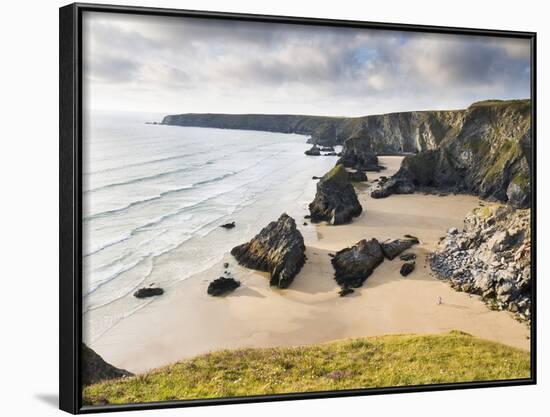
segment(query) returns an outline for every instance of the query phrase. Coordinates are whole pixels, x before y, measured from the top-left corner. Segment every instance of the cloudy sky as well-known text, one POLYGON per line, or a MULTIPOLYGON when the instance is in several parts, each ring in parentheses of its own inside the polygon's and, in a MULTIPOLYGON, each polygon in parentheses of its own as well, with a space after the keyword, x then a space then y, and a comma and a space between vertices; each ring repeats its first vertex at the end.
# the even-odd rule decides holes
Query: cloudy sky
POLYGON ((475 101, 490 98, 527 98, 530 94, 530 49, 528 40, 427 34, 404 32, 196 19, 97 13, 86 13, 84 17, 84 62, 85 104, 92 109, 167 113, 204 112, 239 113, 273 113, 339 115, 351 116, 410 110, 463 108, 475 101))

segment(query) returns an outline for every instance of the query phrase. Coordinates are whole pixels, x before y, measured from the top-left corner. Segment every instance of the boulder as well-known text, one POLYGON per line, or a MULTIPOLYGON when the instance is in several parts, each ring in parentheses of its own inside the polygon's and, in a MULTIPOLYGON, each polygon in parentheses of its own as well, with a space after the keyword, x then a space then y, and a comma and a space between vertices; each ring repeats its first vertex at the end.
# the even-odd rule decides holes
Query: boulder
POLYGON ((134 297, 142 299, 142 298, 146 298, 155 296, 159 296, 163 294, 164 292, 165 291, 161 288, 157 287, 146 287, 138 289, 133 293, 134 297))
POLYGON ((384 255, 387 259, 392 260, 403 252, 408 249, 414 245, 419 243, 418 239, 404 238, 406 239, 392 239, 384 241, 380 244, 382 251, 384 255))
POLYGON ((235 221, 232 221, 232 222, 221 225, 220 227, 227 229, 231 229, 235 227, 235 221))
POLYGON ((297 228, 294 219, 284 213, 277 220, 270 223, 264 228, 251 240, 247 243, 234 247, 230 252, 241 265, 250 268, 271 273, 270 285, 282 288, 287 288, 301 269, 305 262, 305 247, 303 237, 297 228))
POLYGON ((309 204, 309 208, 312 222, 327 221, 334 225, 349 223, 355 217, 359 216, 362 211, 362 207, 359 202, 354 188, 350 181, 349 176, 345 169, 342 165, 336 165, 333 169, 323 176, 317 184, 317 191, 313 202, 309 204))
POLYGON ((407 276, 414 271, 415 267, 415 262, 413 261, 411 262, 407 262, 402 265, 400 269, 400 274, 405 277, 406 276, 407 276))
POLYGON ((389 179, 379 181, 379 185, 376 189, 371 192, 371 198, 384 198, 390 195, 395 194, 411 194, 415 192, 415 187, 412 182, 405 178, 398 178, 394 177, 389 179))
POLYGON ((304 154, 310 156, 320 156, 321 154, 320 149, 316 146, 318 145, 313 145, 310 149, 305 151, 304 154))
POLYGON ((81 355, 82 377, 82 385, 88 385, 107 380, 132 376, 133 374, 126 370, 117 368, 103 360, 103 358, 90 348, 86 344, 82 343, 81 355))
POLYGON ((363 171, 357 170, 359 171, 349 172, 348 173, 351 182, 363 182, 368 180, 366 173, 363 171))
POLYGON ((357 288, 363 285, 364 281, 370 276, 375 268, 385 259, 379 242, 374 238, 367 241, 363 239, 351 248, 346 248, 337 252, 331 260, 332 265, 335 270, 335 281, 343 288, 357 288))
POLYGON ((233 291, 240 286, 240 282, 232 278, 223 277, 219 277, 210 283, 207 290, 207 293, 212 296, 220 296, 233 291))

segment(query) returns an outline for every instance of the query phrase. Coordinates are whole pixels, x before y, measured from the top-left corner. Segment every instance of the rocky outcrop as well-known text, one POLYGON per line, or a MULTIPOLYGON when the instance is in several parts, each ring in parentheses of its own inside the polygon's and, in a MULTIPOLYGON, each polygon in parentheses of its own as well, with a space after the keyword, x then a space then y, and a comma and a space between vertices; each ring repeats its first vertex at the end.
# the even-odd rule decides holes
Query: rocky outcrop
POLYGON ((107 380, 132 376, 133 374, 123 369, 117 368, 103 360, 103 358, 85 344, 83 342, 81 352, 82 380, 82 385, 88 385, 107 380))
POLYGON ((371 192, 371 197, 376 199, 388 197, 389 195, 396 194, 411 194, 415 192, 415 187, 411 181, 406 178, 401 178, 394 177, 390 178, 380 178, 378 182, 374 188, 371 192))
POLYGON ((304 154, 310 156, 320 156, 321 154, 319 147, 316 147, 318 146, 314 144, 311 148, 305 151, 304 154))
POLYGON ((133 296, 140 299, 144 298, 147 298, 164 294, 164 290, 162 288, 156 287, 146 287, 138 289, 134 292, 133 296))
POLYGON ((531 253, 530 210, 513 209, 510 205, 494 204, 477 208, 465 218, 463 231, 450 229, 440 243, 437 249, 430 257, 430 264, 437 277, 450 283, 452 287, 460 291, 481 295, 484 301, 493 308, 501 310, 508 310, 516 314, 519 319, 529 321, 531 316, 531 253))
POLYGON ((312 203, 308 204, 312 222, 328 221, 331 224, 336 225, 348 223, 355 217, 359 216, 362 211, 362 207, 359 202, 354 188, 350 181, 349 176, 345 169, 342 165, 336 165, 333 169, 323 176, 317 184, 317 188, 316 195, 312 203))
POLYGON ((356 170, 367 171, 372 171, 379 172, 382 168, 378 162, 378 158, 372 144, 369 140, 363 140, 353 137, 346 140, 343 146, 342 155, 338 161, 338 163, 343 165, 348 168, 355 168, 356 170))
POLYGON ((287 288, 301 269, 305 262, 305 247, 303 237, 297 228, 294 219, 285 213, 281 215, 279 219, 270 223, 257 235, 249 242, 233 248, 231 253, 241 265, 250 268, 271 273, 270 285, 282 288, 287 288))
POLYGON ((240 286, 240 282, 232 278, 228 277, 219 277, 210 283, 207 289, 207 293, 212 296, 221 296, 233 291, 240 286))
MULTIPOLYGON (((496 101, 475 103, 464 111, 461 123, 453 130, 453 134, 442 140, 436 149, 423 151, 417 154, 405 157, 399 170, 392 179, 398 183, 405 182, 417 188, 428 188, 452 192, 476 194, 483 198, 511 203, 514 207, 524 208, 530 205, 530 197, 531 105, 529 100, 504 101, 496 101)), ((383 194, 392 194, 391 189, 383 194)))
POLYGON ((362 240, 352 247, 338 251, 331 260, 331 262, 335 270, 335 279, 339 286, 344 289, 361 287, 367 278, 371 275, 373 271, 384 259, 382 249, 378 241, 374 238, 369 240, 362 240))

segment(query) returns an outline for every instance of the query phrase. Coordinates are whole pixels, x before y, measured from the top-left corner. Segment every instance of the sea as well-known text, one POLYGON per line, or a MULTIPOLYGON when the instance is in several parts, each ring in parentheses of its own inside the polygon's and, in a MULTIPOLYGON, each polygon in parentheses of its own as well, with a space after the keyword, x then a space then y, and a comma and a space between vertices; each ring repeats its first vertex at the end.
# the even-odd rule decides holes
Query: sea
POLYGON ((133 295, 137 288, 150 285, 161 286, 168 292, 179 282, 208 269, 228 257, 231 248, 250 239, 269 223, 285 212, 295 218, 304 236, 315 237, 315 227, 303 225, 303 218, 315 194, 315 182, 311 176, 321 176, 335 164, 335 156, 306 157, 303 152, 310 147, 303 135, 253 131, 171 126, 145 123, 160 120, 163 115, 90 111, 84 121, 83 132, 83 280, 82 284, 84 340, 91 343, 126 317, 155 302, 155 298, 137 300, 133 295), (226 230, 219 225, 234 221, 235 229, 226 230))

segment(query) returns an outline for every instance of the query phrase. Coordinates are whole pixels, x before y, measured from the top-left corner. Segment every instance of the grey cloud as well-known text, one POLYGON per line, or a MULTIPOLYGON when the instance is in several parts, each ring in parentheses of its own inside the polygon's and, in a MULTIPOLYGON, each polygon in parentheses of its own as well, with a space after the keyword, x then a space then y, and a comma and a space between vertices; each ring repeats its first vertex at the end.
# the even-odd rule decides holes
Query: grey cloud
MULTIPOLYGON (((86 17, 85 74, 89 81, 116 84, 127 92, 126 100, 134 106, 141 101, 143 109, 148 106, 147 92, 163 97, 166 105, 179 111, 229 111, 286 112, 291 108, 323 114, 364 114, 374 107, 390 111, 404 110, 403 105, 450 106, 483 98, 527 97, 529 93, 529 46, 527 41, 501 38, 438 35, 391 31, 381 31, 197 19, 186 19, 143 16, 97 14, 86 17)), ((95 94, 104 104, 109 101, 109 90, 102 90, 103 96, 95 94)))

